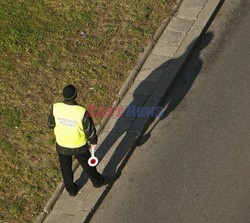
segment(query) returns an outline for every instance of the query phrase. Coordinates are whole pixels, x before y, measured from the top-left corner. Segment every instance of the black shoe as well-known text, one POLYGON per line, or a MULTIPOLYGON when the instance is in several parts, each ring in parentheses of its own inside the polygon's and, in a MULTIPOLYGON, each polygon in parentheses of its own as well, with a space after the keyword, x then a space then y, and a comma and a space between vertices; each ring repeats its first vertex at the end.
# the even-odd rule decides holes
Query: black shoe
POLYGON ((79 191, 79 189, 80 189, 78 185, 74 183, 76 187, 76 188, 75 192, 71 193, 73 192, 69 193, 69 196, 74 197, 76 196, 79 191))
POLYGON ((108 184, 110 180, 110 178, 106 177, 108 178, 103 178, 103 179, 102 183, 98 184, 94 184, 92 185, 96 188, 99 188, 103 186, 108 184))
POLYGON ((78 192, 74 192, 76 193, 69 193, 69 196, 74 197, 76 196, 78 192))

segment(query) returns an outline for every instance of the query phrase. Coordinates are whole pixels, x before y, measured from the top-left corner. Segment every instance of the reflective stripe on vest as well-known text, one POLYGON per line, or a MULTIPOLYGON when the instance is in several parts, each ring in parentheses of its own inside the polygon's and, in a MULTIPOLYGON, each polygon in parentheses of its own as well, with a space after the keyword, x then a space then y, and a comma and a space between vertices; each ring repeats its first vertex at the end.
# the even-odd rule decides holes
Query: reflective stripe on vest
POLYGON ((83 118, 86 111, 86 109, 78 105, 69 105, 62 103, 56 103, 53 107, 53 113, 55 120, 56 125, 54 129, 54 132, 56 137, 56 141, 60 146, 68 148, 77 148, 82 146, 86 144, 87 140, 84 131, 82 123, 83 118))

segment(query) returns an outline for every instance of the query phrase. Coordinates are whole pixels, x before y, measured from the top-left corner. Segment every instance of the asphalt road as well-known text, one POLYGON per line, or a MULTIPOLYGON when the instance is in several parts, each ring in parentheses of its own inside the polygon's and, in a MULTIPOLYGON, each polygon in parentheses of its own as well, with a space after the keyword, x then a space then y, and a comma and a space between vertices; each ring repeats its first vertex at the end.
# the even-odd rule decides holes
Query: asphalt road
POLYGON ((92 223, 130 223, 165 222, 198 223, 208 222, 215 223, 250 223, 250 217, 250 89, 250 0, 226 0, 223 6, 207 32, 201 40, 192 57, 179 78, 166 101, 168 102, 164 118, 157 123, 153 123, 149 128, 148 133, 132 155, 119 179, 117 180, 91 220, 92 223))

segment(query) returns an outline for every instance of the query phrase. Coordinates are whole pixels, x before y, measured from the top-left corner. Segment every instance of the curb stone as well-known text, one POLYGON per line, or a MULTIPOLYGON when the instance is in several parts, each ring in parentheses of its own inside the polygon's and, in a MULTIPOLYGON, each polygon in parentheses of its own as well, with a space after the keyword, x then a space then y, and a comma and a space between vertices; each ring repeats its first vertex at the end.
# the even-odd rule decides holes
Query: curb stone
MULTIPOLYGON (((195 32, 196 37, 200 37, 204 33, 219 9, 222 4, 223 4, 224 0, 207 0, 206 3, 197 16, 197 21, 201 22, 197 25, 195 22, 194 27, 197 28, 193 31, 197 31, 200 27, 200 32, 195 32), (207 9, 208 12, 204 13, 203 9, 207 9), (201 17, 210 17, 206 20, 207 19, 201 17), (208 10, 213 10, 211 12, 208 10)), ((130 146, 128 151, 120 162, 116 171, 116 175, 119 175, 133 151, 136 146, 136 144, 145 131, 147 127, 153 119, 148 119, 143 121, 143 126, 140 122, 139 132, 137 127, 138 119, 132 125, 131 129, 128 132, 135 135, 134 140, 130 146), (134 133, 133 129, 137 130, 134 133)), ((36 220, 36 222, 43 222, 49 212, 50 212, 58 198, 61 194, 64 187, 63 183, 61 182, 45 207, 43 212, 40 214, 36 220)), ((132 85, 139 71, 136 67, 130 74, 118 95, 117 99, 113 104, 117 106, 128 91, 132 85)), ((105 188, 93 206, 91 207, 90 212, 85 213, 84 218, 84 222, 88 222, 96 209, 99 205, 112 186, 113 182, 105 188)), ((192 49, 190 49, 189 52, 186 52, 185 59, 179 63, 179 67, 171 78, 167 79, 168 83, 168 88, 172 84, 174 80, 178 75, 179 72, 184 65, 184 63, 189 57, 191 55, 192 49)), ((152 50, 153 49, 152 44, 155 45, 152 41, 149 45, 148 50, 144 51, 148 53, 142 56, 142 59, 139 64, 139 67, 143 67, 144 64, 152 50)), ((169 21, 165 20, 164 29, 162 24, 156 32, 155 36, 159 39, 167 26, 169 21)), ((150 100, 157 101, 155 104, 161 104, 161 99, 159 96, 155 98, 153 93, 145 103, 148 104, 150 100)), ((102 131, 109 119, 104 118, 101 123, 98 127, 98 134, 102 131)), ((191 0, 179 0, 175 9, 176 12, 183 1, 193 1, 191 0)), ((78 162, 74 162, 74 172, 79 165, 78 162)), ((196 38, 196 40, 193 44, 192 47, 193 49, 199 38, 196 38)), ((162 95, 166 94, 168 89, 165 90, 162 95)), ((176 56, 181 48, 178 48, 176 56)), ((159 88, 155 88, 153 92, 156 90, 159 88)), ((186 48, 183 46, 184 50, 186 48)), ((184 42, 185 45, 185 40, 181 44, 184 42)))

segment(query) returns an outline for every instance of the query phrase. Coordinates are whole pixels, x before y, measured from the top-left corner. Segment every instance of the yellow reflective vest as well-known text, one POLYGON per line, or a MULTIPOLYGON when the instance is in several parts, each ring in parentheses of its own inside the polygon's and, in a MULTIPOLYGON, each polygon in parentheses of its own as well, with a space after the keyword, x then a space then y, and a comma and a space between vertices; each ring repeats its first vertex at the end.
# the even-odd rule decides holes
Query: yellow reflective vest
POLYGON ((55 126, 54 131, 56 139, 56 141, 60 146, 68 148, 77 148, 82 146, 86 144, 87 142, 86 135, 85 135, 82 123, 83 118, 86 111, 86 109, 81 106, 77 105, 68 105, 64 103, 55 103, 53 106, 53 115, 55 119, 55 126))

